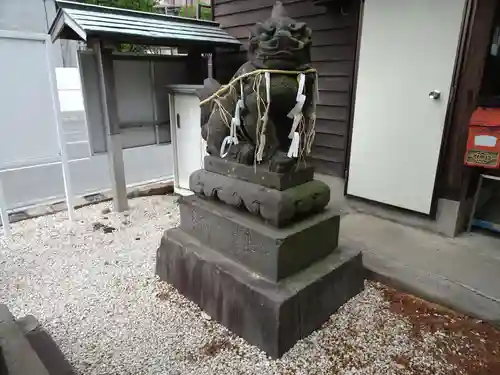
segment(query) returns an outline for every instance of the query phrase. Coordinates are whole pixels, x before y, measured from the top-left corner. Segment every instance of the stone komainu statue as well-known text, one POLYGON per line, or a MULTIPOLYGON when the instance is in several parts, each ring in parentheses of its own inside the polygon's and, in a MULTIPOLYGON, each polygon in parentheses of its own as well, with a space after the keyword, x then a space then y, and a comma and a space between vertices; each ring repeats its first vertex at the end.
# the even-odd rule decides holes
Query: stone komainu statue
POLYGON ((283 173, 289 171, 300 163, 310 153, 315 134, 315 113, 317 97, 317 73, 311 66, 310 50, 311 46, 311 29, 304 23, 299 23, 288 17, 282 4, 278 1, 273 9, 271 18, 262 23, 258 23, 252 33, 249 42, 248 61, 240 67, 228 85, 222 86, 214 79, 205 79, 205 87, 198 92, 202 107, 202 137, 207 143, 207 152, 211 155, 248 165, 256 164, 275 172, 283 173))

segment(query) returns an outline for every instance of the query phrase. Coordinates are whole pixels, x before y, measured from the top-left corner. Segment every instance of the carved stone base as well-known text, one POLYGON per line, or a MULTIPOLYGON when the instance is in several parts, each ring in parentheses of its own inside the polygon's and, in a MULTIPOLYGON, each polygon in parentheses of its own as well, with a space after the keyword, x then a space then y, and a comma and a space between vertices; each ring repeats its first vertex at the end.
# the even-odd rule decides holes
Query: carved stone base
POLYGON ((283 227, 290 223, 306 217, 323 210, 329 202, 330 196, 330 189, 325 183, 315 180, 281 191, 269 188, 249 182, 202 170, 198 170, 190 175, 190 188, 196 195, 225 203, 234 207, 244 208, 251 213, 261 217, 266 222, 276 227, 283 227))
POLYGON ((204 169, 214 173, 260 185, 271 189, 284 190, 300 185, 313 180, 314 176, 314 168, 311 166, 298 166, 297 169, 287 173, 280 173, 270 172, 267 167, 262 167, 258 165, 254 166, 250 166, 232 161, 211 156, 206 156, 204 160, 204 169))
POLYGON ((258 218, 218 202, 210 202, 194 196, 180 199, 181 229, 186 233, 196 237, 199 241, 247 267, 253 272, 256 272, 273 281, 277 281, 295 273, 326 256, 337 248, 340 217, 332 211, 326 211, 282 229, 271 227, 265 224, 258 218))
POLYGON ((192 236, 177 228, 166 232, 157 253, 156 273, 164 280, 172 284, 185 296, 197 304, 213 318, 219 321, 230 330, 275 358, 281 356, 299 340, 318 328, 343 304, 362 290, 364 275, 360 252, 341 248, 302 271, 277 283, 268 280, 250 271, 218 252, 206 246, 192 236))

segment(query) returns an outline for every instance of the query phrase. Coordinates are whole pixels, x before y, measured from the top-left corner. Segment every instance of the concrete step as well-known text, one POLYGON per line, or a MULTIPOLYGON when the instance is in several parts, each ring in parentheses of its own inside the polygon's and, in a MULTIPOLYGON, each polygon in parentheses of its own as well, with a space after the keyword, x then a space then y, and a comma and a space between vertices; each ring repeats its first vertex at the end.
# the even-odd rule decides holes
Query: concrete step
POLYGON ((16 320, 9 310, 6 305, 0 305, 0 375, 74 375, 73 369, 49 334, 41 326, 35 317, 29 315, 23 318, 16 320))
POLYGON ((55 342, 49 334, 40 324, 34 316, 29 315, 16 321, 17 324, 48 371, 50 375, 72 375, 74 374, 72 366, 70 364, 65 358, 63 354, 55 342))
POLYGON ((0 341, 2 352, 2 359, 7 375, 50 375, 44 365, 15 321, 13 316, 5 305, 0 305, 0 341))
POLYGON ((500 327, 500 238, 477 234, 470 234, 454 239, 446 238, 424 230, 403 225, 361 213, 351 213, 341 218, 340 231, 340 245, 362 250, 364 266, 377 278, 390 283, 399 288, 493 324, 500 327))

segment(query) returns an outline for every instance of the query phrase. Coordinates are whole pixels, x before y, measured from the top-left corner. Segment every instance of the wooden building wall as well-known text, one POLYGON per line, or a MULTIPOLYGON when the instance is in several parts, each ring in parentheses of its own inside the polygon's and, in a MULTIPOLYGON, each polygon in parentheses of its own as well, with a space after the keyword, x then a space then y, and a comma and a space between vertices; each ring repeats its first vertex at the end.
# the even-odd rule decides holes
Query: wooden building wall
POLYGON ((465 37, 463 55, 463 60, 458 72, 457 87, 454 104, 450 114, 451 118, 444 137, 441 166, 438 172, 437 196, 458 201, 466 199, 471 193, 481 170, 464 166, 464 158, 468 133, 468 125, 471 116, 476 107, 482 80, 487 53, 491 41, 490 37, 495 11, 497 4, 497 0, 476 0, 472 2, 470 13, 470 20, 464 36, 465 37))
MULTIPOLYGON (((298 21, 307 23, 313 29, 313 42, 311 54, 314 68, 318 69, 319 77, 320 100, 317 110, 316 138, 312 153, 312 161, 318 172, 344 177, 346 165, 346 152, 350 130, 353 83, 356 53, 359 12, 358 2, 354 0, 348 8, 336 10, 314 5, 312 0, 284 0, 282 2, 291 17, 298 21)), ((213 0, 214 18, 227 32, 246 44, 252 28, 256 22, 263 21, 269 17, 275 0, 213 0)), ((215 77, 220 81, 227 82, 237 69, 245 60, 245 52, 236 54, 218 52, 214 60, 215 77)))

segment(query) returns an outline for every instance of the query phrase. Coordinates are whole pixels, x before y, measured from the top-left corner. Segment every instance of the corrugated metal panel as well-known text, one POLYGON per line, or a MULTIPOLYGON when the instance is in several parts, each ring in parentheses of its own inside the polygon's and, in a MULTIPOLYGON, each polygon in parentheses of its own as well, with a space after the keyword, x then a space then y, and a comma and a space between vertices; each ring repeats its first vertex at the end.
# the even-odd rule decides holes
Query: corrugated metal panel
POLYGON ((145 44, 178 45, 191 45, 195 44, 238 47, 241 43, 219 27, 218 23, 207 21, 142 12, 86 4, 69 1, 56 1, 59 8, 58 14, 50 30, 53 39, 75 39, 86 40, 91 37, 109 38, 124 42, 128 41, 141 42, 145 44))

